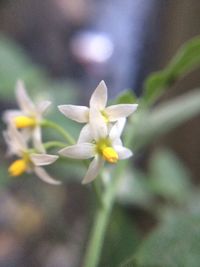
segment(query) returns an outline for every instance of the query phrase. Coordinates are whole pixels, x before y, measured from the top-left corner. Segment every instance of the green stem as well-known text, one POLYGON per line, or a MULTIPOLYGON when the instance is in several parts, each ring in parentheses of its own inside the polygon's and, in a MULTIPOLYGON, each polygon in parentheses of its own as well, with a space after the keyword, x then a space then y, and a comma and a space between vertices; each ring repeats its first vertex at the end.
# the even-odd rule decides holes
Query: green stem
POLYGON ((51 121, 47 120, 43 120, 41 123, 41 126, 45 127, 49 127, 54 129, 58 132, 65 138, 68 143, 72 145, 73 144, 75 144, 75 141, 73 137, 63 128, 57 124, 51 121))
MULTIPOLYGON (((117 191, 124 171, 128 162, 127 160, 118 163, 113 173, 112 178, 107 186, 106 184, 105 190, 102 194, 102 199, 103 205, 99 205, 96 214, 93 224, 93 226, 88 244, 83 267, 97 267, 99 263, 104 240, 107 227, 112 210, 114 204, 117 191)), ((125 138, 125 146, 129 147, 131 143, 133 134, 133 130, 129 129, 125 138)))
POLYGON ((126 161, 121 161, 116 168, 113 175, 113 178, 107 186, 102 196, 103 205, 98 206, 98 207, 93 225, 89 242, 87 249, 84 263, 83 267, 97 267, 99 262, 104 239, 107 226, 110 216, 114 202, 117 190, 120 182, 120 178, 122 177, 122 173, 125 167, 126 161))
POLYGON ((48 149, 56 147, 62 148, 66 146, 66 143, 64 143, 56 141, 48 141, 50 142, 46 142, 43 144, 46 149, 48 149))
POLYGON ((99 208, 96 213, 95 219, 93 223, 93 228, 91 232, 91 237, 89 241, 89 245, 88 245, 85 257, 84 265, 82 266, 87 267, 94 267, 98 266, 98 264, 102 247, 104 238, 105 232, 109 217, 110 213, 110 209, 105 209, 99 208))
POLYGON ((100 185, 98 182, 100 181, 96 180, 92 183, 92 187, 95 194, 96 198, 98 202, 98 205, 103 206, 104 204, 102 200, 102 194, 101 190, 100 185))

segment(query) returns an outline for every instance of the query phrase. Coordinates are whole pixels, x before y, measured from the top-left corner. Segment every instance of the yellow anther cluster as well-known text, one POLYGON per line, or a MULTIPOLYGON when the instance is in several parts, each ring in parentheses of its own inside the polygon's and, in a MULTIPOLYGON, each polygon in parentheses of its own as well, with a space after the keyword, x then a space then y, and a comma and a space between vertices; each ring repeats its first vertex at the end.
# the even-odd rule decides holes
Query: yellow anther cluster
POLYGON ((27 160, 23 159, 19 159, 15 161, 10 165, 10 167, 8 169, 9 174, 12 176, 18 176, 22 174, 26 171, 28 167, 28 163, 27 160))
POLYGON ((34 127, 36 124, 36 120, 33 118, 26 116, 18 116, 14 118, 14 122, 17 128, 21 128, 34 127))
POLYGON ((106 160, 110 163, 116 163, 118 160, 118 155, 116 151, 111 147, 106 147, 102 149, 102 153, 105 160, 106 160))

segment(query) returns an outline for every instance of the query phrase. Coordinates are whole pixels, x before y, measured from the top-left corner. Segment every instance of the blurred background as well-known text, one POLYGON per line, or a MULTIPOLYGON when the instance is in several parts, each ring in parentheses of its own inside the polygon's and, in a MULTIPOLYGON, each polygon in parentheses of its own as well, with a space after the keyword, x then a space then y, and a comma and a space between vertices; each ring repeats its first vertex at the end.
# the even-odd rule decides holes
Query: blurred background
MULTIPOLYGON (((62 124, 77 138, 79 129, 75 123, 69 121, 57 112, 56 104, 79 103, 87 105, 89 97, 102 78, 108 86, 110 100, 126 89, 132 89, 139 97, 142 93, 144 79, 152 72, 164 68, 182 44, 200 33, 200 2, 196 0, 169 1, 161 0, 109 0, 105 1, 89 0, 0 0, 0 111, 2 116, 3 110, 16 107, 14 89, 17 78, 23 79, 30 95, 37 99, 49 99, 55 102, 48 116, 62 124)), ((80 182, 84 168, 76 168, 76 163, 70 162, 66 174, 65 163, 61 162, 49 170, 59 179, 63 180, 65 186, 55 187, 45 184, 35 177, 26 176, 15 178, 8 177, 7 170, 9 162, 5 157, 5 144, 1 137, 0 208, 0 267, 36 266, 41 267, 77 267, 81 264, 91 224, 94 205, 88 195, 90 188, 81 186, 80 182)), ((134 162, 138 169, 138 174, 133 183, 133 191, 126 193, 126 184, 119 194, 118 204, 116 205, 106 239, 109 249, 105 247, 100 266, 117 266, 118 262, 122 261, 128 252, 126 248, 120 248, 121 253, 116 254, 124 240, 130 239, 127 246, 135 248, 142 239, 158 222, 157 214, 152 210, 164 205, 168 208, 183 204, 186 192, 194 185, 198 187, 200 179, 199 175, 200 171, 200 127, 199 118, 196 117, 161 138, 154 140, 150 146, 135 156, 134 162), (151 191, 146 184, 146 180, 151 180, 151 191), (165 181, 176 183, 169 186, 165 181), (122 235, 121 229, 126 229, 122 235)), ((159 100, 163 102, 199 86, 200 82, 199 69, 178 83, 159 100)), ((54 133, 45 131, 46 138, 57 137, 54 133)), ((1 129, 6 128, 1 121, 1 129)))

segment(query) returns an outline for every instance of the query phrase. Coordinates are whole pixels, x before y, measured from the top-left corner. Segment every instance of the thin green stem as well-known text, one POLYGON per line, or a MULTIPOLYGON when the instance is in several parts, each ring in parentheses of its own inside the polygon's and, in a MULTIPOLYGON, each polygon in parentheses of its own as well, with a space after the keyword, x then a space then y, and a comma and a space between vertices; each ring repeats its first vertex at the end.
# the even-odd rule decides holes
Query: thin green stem
POLYGON ((57 124, 51 121, 47 120, 43 120, 41 123, 41 126, 45 127, 49 127, 54 129, 62 135, 68 143, 72 145, 73 144, 75 144, 75 141, 73 137, 63 128, 57 124))
POLYGON ((120 179, 122 176, 123 171, 127 162, 123 161, 119 162, 113 174, 113 179, 110 181, 102 195, 102 201, 104 205, 98 206, 98 207, 93 225, 87 249, 84 263, 83 267, 97 267, 99 262, 100 257, 106 230, 107 226, 115 199, 116 194, 120 181, 120 179))
POLYGON ((99 205, 101 206, 105 205, 104 204, 102 200, 102 196, 101 198, 102 194, 100 186, 99 182, 98 184, 99 181, 97 180, 92 183, 92 187, 94 192, 99 205))
POLYGON ((50 142, 46 142, 43 144, 46 149, 55 148, 53 147, 57 148, 55 147, 59 148, 62 148, 66 146, 66 143, 64 143, 57 141, 48 141, 50 142))
POLYGON ((87 267, 94 267, 98 266, 100 255, 103 243, 105 232, 109 217, 110 213, 110 209, 108 209, 98 208, 97 212, 96 213, 95 219, 93 223, 93 229, 92 227, 91 235, 87 249, 85 257, 84 265, 82 266, 87 267))
MULTIPOLYGON (((104 240, 107 226, 108 224, 112 209, 114 204, 117 191, 124 171, 128 162, 126 161, 120 161, 116 167, 113 173, 112 178, 108 184, 106 185, 105 190, 102 194, 102 201, 104 205, 98 206, 93 224, 93 226, 88 244, 83 267, 97 267, 99 263, 104 240)), ((133 131, 129 131, 126 137, 126 141, 125 143, 127 147, 131 143, 133 131)))

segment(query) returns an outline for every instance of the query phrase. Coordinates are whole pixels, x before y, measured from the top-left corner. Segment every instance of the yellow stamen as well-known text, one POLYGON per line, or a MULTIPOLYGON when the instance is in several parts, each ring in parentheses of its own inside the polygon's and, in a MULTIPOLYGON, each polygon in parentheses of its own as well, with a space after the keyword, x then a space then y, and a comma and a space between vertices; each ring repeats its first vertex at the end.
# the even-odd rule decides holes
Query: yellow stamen
POLYGON ((18 176, 22 174, 26 171, 28 167, 28 163, 27 160, 23 159, 19 159, 15 161, 10 165, 10 167, 8 169, 9 174, 12 176, 18 176))
POLYGON ((107 122, 108 124, 109 120, 108 116, 104 110, 103 111, 102 109, 101 114, 106 124, 107 122))
POLYGON ((103 156, 105 159, 106 160, 110 163, 116 163, 118 160, 118 155, 116 151, 111 147, 106 147, 102 149, 102 152, 103 156))
POLYGON ((20 128, 33 127, 36 125, 36 120, 33 118, 26 116, 18 116, 14 118, 14 122, 17 128, 20 128))

